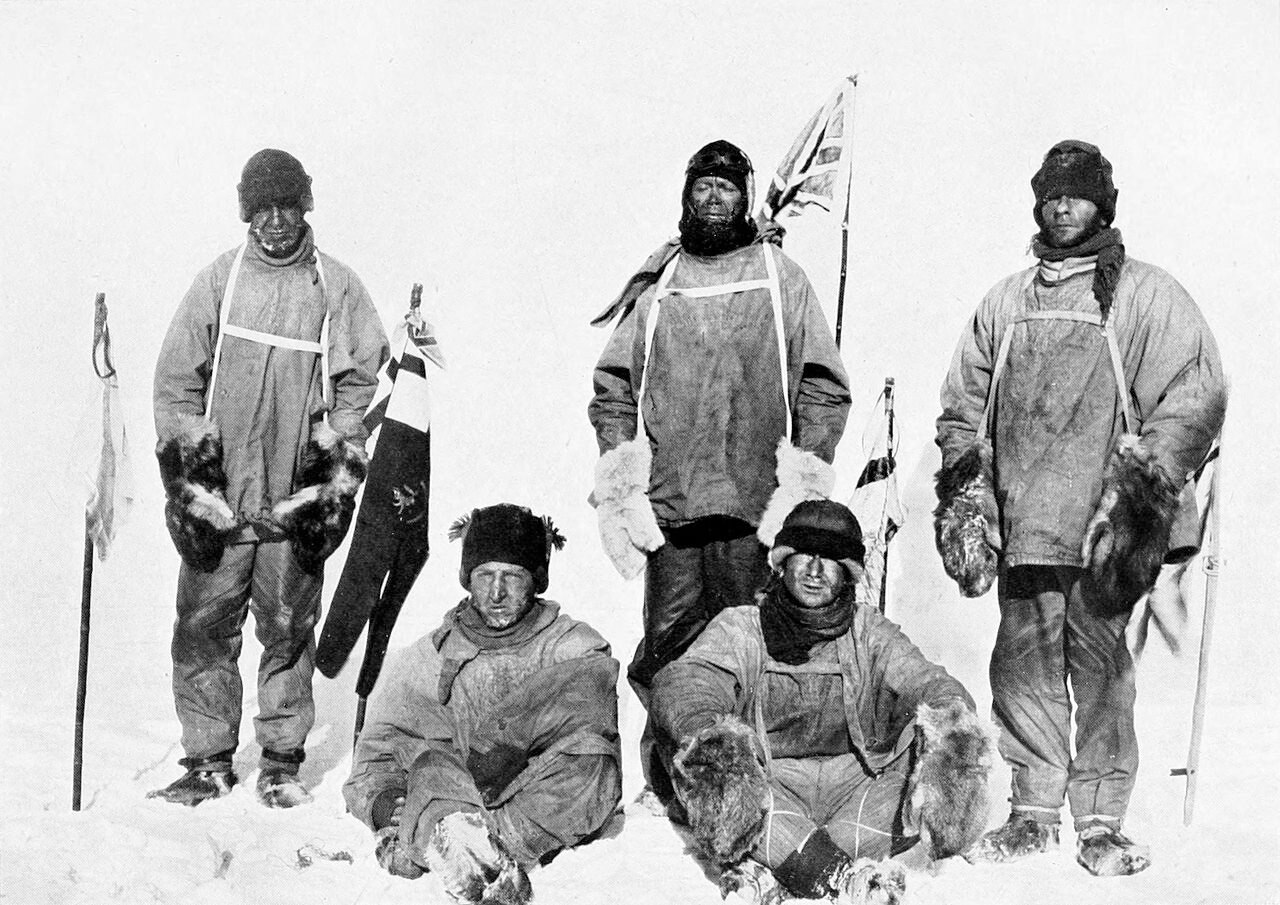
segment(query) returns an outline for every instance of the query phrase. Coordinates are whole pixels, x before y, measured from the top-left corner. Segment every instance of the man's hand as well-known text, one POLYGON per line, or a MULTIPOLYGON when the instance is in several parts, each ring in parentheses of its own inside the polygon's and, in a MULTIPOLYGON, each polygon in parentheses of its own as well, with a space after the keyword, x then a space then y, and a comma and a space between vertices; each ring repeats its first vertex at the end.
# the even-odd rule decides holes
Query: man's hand
POLYGON ((375 852, 379 865, 394 875, 410 879, 416 879, 425 873, 424 869, 410 859, 407 845, 400 840, 398 834, 406 798, 401 794, 395 800, 389 824, 376 833, 377 842, 375 852))

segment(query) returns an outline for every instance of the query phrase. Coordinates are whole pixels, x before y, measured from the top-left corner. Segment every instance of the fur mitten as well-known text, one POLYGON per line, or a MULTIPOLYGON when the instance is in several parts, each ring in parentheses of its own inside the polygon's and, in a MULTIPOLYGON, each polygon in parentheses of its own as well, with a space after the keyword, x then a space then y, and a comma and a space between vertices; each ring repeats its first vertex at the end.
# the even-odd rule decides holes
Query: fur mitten
POLYGON ((935 539, 946 573, 957 582, 964 597, 979 597, 989 590, 997 575, 1001 542, 998 505, 995 497, 991 445, 981 438, 968 447, 956 461, 937 472, 935 489, 939 502, 934 511, 935 539))
POLYGON ((917 724, 923 733, 923 747, 911 779, 912 789, 910 800, 915 822, 931 858, 937 860, 966 851, 978 840, 986 825, 990 804, 988 780, 993 758, 991 741, 979 725, 976 717, 963 701, 953 700, 935 707, 922 702, 917 709, 917 724))
POLYGON ((757 734, 744 722, 734 716, 723 716, 715 723, 683 741, 673 760, 673 784, 687 815, 698 851, 717 867, 723 869, 741 860, 755 847, 762 835, 768 811, 769 787, 764 768, 764 752, 757 734))
POLYGON ((620 574, 628 580, 637 576, 645 568, 648 553, 661 547, 665 540, 658 525, 648 498, 652 454, 647 437, 640 437, 620 444, 600 457, 595 467, 595 485, 589 501, 596 509, 602 546, 620 574))
POLYGON ((1155 583, 1169 546, 1171 529, 1178 510, 1181 488, 1156 461, 1153 454, 1136 435, 1126 434, 1120 438, 1108 464, 1100 502, 1086 529, 1081 556, 1086 572, 1086 598, 1097 613, 1106 617, 1129 613, 1135 604, 1155 583))
POLYGON ((428 870, 438 878, 444 890, 453 901, 470 905, 525 905, 532 900, 532 888, 525 870, 518 864, 498 838, 492 832, 481 813, 460 811, 450 814, 438 822, 425 848, 425 859, 428 870))
POLYGON ((757 538, 767 547, 772 547, 775 538, 785 519, 798 504, 807 500, 829 498, 835 483, 835 469, 813 453, 799 449, 784 438, 779 441, 776 451, 776 474, 777 486, 767 504, 757 529, 757 538))
POLYGON ((223 465, 223 449, 218 428, 208 418, 193 416, 181 416, 178 433, 157 447, 157 456, 166 496, 165 518, 170 535, 181 557, 191 568, 207 572, 212 571, 220 561, 228 535, 238 526, 226 499, 227 478, 223 465))
POLYGON ((368 456, 363 447, 346 439, 325 424, 318 424, 313 430, 303 456, 299 489, 273 507, 272 516, 292 542, 296 560, 306 570, 314 573, 341 543, 349 527, 358 490, 367 475, 368 456))

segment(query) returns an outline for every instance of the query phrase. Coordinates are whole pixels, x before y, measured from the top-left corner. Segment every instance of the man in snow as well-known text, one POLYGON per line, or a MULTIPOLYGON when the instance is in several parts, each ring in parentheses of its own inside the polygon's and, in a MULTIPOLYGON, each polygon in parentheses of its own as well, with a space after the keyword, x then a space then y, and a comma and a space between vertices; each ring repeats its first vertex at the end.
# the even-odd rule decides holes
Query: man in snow
POLYGON ((865 552, 859 523, 847 507, 825 499, 799 503, 786 518, 768 558, 775 572, 757 605, 726 609, 716 616, 686 653, 655 676, 651 700, 658 750, 669 768, 698 851, 721 871, 722 893, 739 887, 757 901, 776 901, 779 895, 808 897, 838 894, 856 902, 899 902, 906 884, 902 867, 885 859, 925 838, 931 858, 941 858, 966 850, 982 833, 988 811, 987 780, 991 764, 990 743, 978 725, 971 696, 941 667, 932 663, 873 605, 855 600, 865 552))
POLYGON ((154 407, 161 474, 168 497, 165 517, 181 558, 172 649, 174 690, 187 774, 149 796, 193 806, 228 793, 237 780, 232 768, 241 719, 242 689, 238 663, 245 617, 251 609, 263 651, 258 670, 256 737, 261 749, 257 794, 268 807, 289 807, 311 800, 297 776, 314 716, 311 686, 323 561, 343 539, 366 464, 363 416, 389 348, 380 318, 360 280, 346 266, 318 250, 305 214, 313 208, 311 180, 297 160, 286 152, 267 148, 248 159, 238 187, 241 219, 250 225, 245 244, 222 255, 198 275, 175 314, 161 348, 155 374, 154 407))
MULTIPOLYGON (((643 702, 656 671, 683 653, 719 610, 750 603, 769 572, 765 552, 783 518, 797 501, 829 495, 834 479, 831 463, 846 422, 850 400, 846 373, 819 303, 804 272, 776 247, 777 227, 762 232, 751 218, 753 175, 750 161, 737 147, 723 140, 707 144, 689 160, 684 183, 679 236, 659 248, 594 324, 602 325, 620 317, 594 371, 594 396, 588 408, 601 453, 593 493, 604 548, 625 578, 645 570, 644 634, 627 674, 643 702)), ((642 755, 647 778, 661 788, 661 777, 650 776, 650 756, 642 755)))
POLYGON ((613 813, 621 794, 616 688, 619 667, 606 642, 593 628, 562 613, 558 604, 538 596, 547 589, 550 550, 564 541, 548 520, 535 517, 525 507, 503 504, 476 510, 454 524, 450 534, 463 540, 460 580, 470 595, 444 616, 443 625, 402 652, 373 696, 344 793, 349 811, 378 834, 378 861, 393 874, 413 878, 430 869, 456 901, 525 903, 531 895, 526 869, 596 835, 613 813))
POLYGON ((943 465, 937 479, 936 540, 944 565, 966 596, 980 596, 997 579, 1001 619, 990 664, 994 717, 1001 730, 1000 752, 1012 768, 1012 815, 969 854, 972 860, 1005 861, 1057 847, 1059 813, 1065 794, 1077 831, 1077 861, 1092 873, 1107 876, 1137 873, 1149 865, 1149 852, 1120 832, 1139 763, 1133 716, 1136 682, 1124 632, 1132 607, 1154 583, 1162 563, 1189 558, 1196 550, 1194 497, 1188 479, 1205 457, 1224 420, 1225 384, 1214 338, 1192 299, 1166 271, 1128 257, 1114 221, 1116 197, 1111 165, 1093 144, 1065 140, 1050 148, 1033 179, 1036 265, 996 284, 965 328, 942 389, 937 434, 943 465), (1072 755, 1073 702, 1076 730, 1072 755))

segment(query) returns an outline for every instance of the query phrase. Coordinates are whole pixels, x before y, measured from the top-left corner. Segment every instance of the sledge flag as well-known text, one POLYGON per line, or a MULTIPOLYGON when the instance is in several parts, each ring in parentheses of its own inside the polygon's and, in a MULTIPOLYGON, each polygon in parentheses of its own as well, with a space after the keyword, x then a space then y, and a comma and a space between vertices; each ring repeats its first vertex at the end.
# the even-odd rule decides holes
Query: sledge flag
POLYGON ((86 505, 86 533, 96 550, 99 559, 105 559, 111 544, 133 501, 132 473, 124 419, 121 408, 119 382, 111 358, 110 337, 104 293, 98 293, 95 303, 95 318, 92 354, 95 371, 102 384, 102 441, 96 465, 86 477, 89 484, 89 495, 86 505))
POLYGON ((789 215, 797 214, 811 203, 829 212, 842 200, 837 193, 842 189, 847 193, 853 123, 853 100, 857 82, 857 76, 848 76, 843 80, 824 105, 810 119, 778 167, 761 205, 761 219, 768 220, 776 219, 785 212, 789 215))
POLYGON ((419 315, 421 284, 414 284, 409 312, 394 331, 391 348, 400 350, 383 367, 375 395, 364 417, 369 430, 379 429, 348 554, 317 648, 316 663, 322 674, 332 679, 342 668, 367 622, 368 626, 364 659, 356 690, 361 699, 367 697, 376 682, 398 613, 428 556, 428 511, 430 480, 430 402, 427 377, 427 361, 443 369, 444 359, 430 326, 419 315))
POLYGON ((865 600, 876 601, 881 613, 885 611, 888 545, 905 520, 905 512, 898 492, 896 466, 897 441, 894 419, 894 378, 886 378, 884 389, 878 398, 863 439, 866 464, 847 503, 862 527, 866 552, 864 580, 865 600))

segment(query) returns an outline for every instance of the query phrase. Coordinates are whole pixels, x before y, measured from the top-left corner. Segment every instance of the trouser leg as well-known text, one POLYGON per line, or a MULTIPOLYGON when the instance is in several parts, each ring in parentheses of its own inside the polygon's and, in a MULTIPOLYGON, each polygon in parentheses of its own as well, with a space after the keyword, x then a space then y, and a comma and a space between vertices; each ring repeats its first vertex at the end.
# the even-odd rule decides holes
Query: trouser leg
POLYGON ((299 566, 287 542, 259 543, 253 574, 252 601, 256 634, 263 647, 258 669, 258 714, 255 718, 256 737, 263 750, 300 754, 314 722, 312 687, 315 653, 315 626, 319 611, 323 572, 309 573, 299 566))
POLYGON ((1064 626, 1067 601, 1056 569, 1051 567, 1026 566, 1010 569, 999 578, 1000 623, 990 665, 994 720, 1000 729, 998 750, 1012 769, 1012 808, 1046 822, 1057 822, 1065 791, 1070 760, 1070 702, 1064 658, 1064 626))
POLYGON ((908 781, 911 769, 911 751, 905 751, 877 776, 868 776, 855 755, 844 755, 825 760, 819 775, 819 793, 826 810, 821 816, 833 841, 853 859, 864 858, 880 860, 909 847, 916 839, 907 836, 903 823, 903 813, 907 800, 908 781))
POLYGON ((180 568, 177 592, 177 612, 171 648, 173 665, 172 682, 177 715, 182 726, 182 745, 187 758, 194 761, 237 749, 243 690, 238 664, 256 545, 252 544, 228 545, 216 570, 203 573, 184 564, 180 568))
POLYGON ((1069 805, 1077 826, 1102 818, 1118 826, 1124 816, 1137 774, 1139 755, 1134 723, 1134 708, 1136 693, 1134 667, 1125 636, 1128 614, 1105 618, 1093 615, 1082 595, 1081 569, 1064 570, 1069 589, 1066 617, 1066 662, 1076 707, 1075 756, 1071 762, 1067 790, 1069 805))

